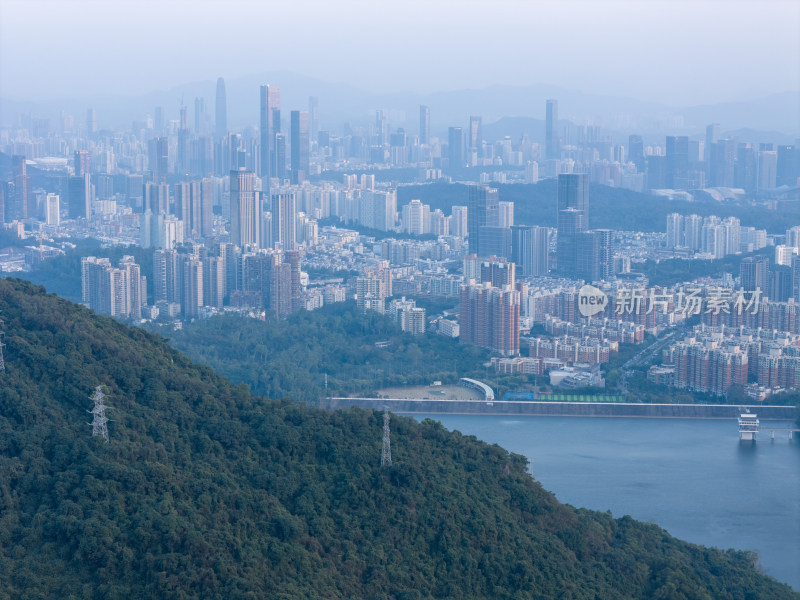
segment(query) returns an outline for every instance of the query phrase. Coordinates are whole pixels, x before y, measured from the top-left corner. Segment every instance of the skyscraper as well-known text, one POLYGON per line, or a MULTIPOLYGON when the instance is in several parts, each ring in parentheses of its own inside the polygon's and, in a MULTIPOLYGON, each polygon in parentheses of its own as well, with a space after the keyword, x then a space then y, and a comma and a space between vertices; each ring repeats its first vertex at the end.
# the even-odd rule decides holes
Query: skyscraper
POLYGON ((546 149, 546 159, 560 159, 560 140, 558 126, 558 102, 554 99, 549 99, 546 103, 546 137, 545 141, 546 149))
POLYGON ((548 275, 549 265, 548 255, 549 251, 548 242, 548 232, 546 227, 530 226, 511 226, 511 246, 512 244, 511 259, 516 265, 522 275, 527 277, 548 275))
POLYGON ((84 150, 76 150, 74 153, 74 159, 73 168, 75 176, 80 176, 90 172, 90 156, 88 151, 84 150))
POLYGON ((469 238, 468 245, 470 253, 478 254, 480 245, 480 226, 498 226, 498 190, 484 185, 470 185, 469 190, 467 217, 467 225, 469 238))
POLYGON ((31 208, 28 190, 28 184, 27 165, 25 156, 15 154, 12 158, 13 180, 15 193, 14 194, 13 209, 11 212, 12 218, 22 220, 27 218, 33 216, 34 212, 31 208))
POLYGON ((260 208, 258 200, 258 195, 254 187, 255 173, 243 170, 230 171, 230 236, 231 242, 243 248, 248 245, 259 246, 259 234, 260 208))
POLYGON ((260 171, 259 176, 266 179, 273 176, 276 163, 274 139, 276 133, 280 133, 280 90, 278 86, 272 85, 261 85, 260 90, 260 136, 261 150, 260 171))
POLYGON ((557 246, 557 261, 559 274, 569 277, 575 277, 577 273, 577 235, 588 229, 589 194, 589 183, 587 174, 561 174, 558 178, 558 206, 557 225, 558 229, 557 246))
POLYGON ((679 190, 684 190, 688 189, 688 170, 689 162, 688 155, 689 141, 687 136, 667 136, 666 141, 666 184, 668 188, 679 190))
POLYGON ((482 118, 479 116, 470 116, 469 124, 468 141, 468 148, 470 153, 476 153, 478 158, 481 158, 482 132, 482 118))
POLYGON ((98 129, 97 123, 96 110, 90 107, 87 111, 87 117, 86 121, 87 129, 87 134, 91 136, 92 134, 96 133, 98 129))
POLYGON ((637 172, 642 173, 645 171, 645 164, 643 140, 641 135, 634 135, 629 135, 628 152, 628 159, 636 165, 637 172))
POLYGON ((291 111, 291 132, 290 130, 292 184, 297 184, 301 183, 307 178, 309 171, 309 147, 310 143, 309 132, 309 115, 308 111, 291 111))
POLYGON ((463 168, 465 166, 464 153, 464 139, 462 127, 450 127, 448 130, 448 147, 449 167, 451 170, 463 168))
POLYGON ((90 175, 87 173, 81 176, 74 176, 69 178, 68 183, 68 214, 70 219, 84 218, 87 219, 91 217, 91 188, 90 175))
POLYGON ((419 143, 422 145, 426 145, 430 143, 430 112, 429 107, 425 105, 420 105, 420 130, 419 143))
POLYGON ((216 86, 215 123, 216 137, 219 139, 225 138, 228 130, 227 123, 227 108, 225 83, 223 78, 219 76, 216 86))

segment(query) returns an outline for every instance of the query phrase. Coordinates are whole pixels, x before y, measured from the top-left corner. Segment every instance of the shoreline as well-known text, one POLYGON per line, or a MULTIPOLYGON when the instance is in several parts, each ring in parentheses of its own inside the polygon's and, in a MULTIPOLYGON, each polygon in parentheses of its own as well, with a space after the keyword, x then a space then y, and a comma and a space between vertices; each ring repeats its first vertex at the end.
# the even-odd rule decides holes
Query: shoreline
POLYGON ((393 398, 322 398, 319 406, 331 410, 355 407, 378 410, 386 408, 395 413, 410 414, 447 414, 513 416, 591 417, 598 418, 660 418, 714 420, 738 419, 739 415, 744 412, 756 413, 761 420, 794 421, 797 417, 797 410, 794 406, 754 405, 683 404, 604 403, 572 402, 510 401, 497 400, 492 402, 393 398))

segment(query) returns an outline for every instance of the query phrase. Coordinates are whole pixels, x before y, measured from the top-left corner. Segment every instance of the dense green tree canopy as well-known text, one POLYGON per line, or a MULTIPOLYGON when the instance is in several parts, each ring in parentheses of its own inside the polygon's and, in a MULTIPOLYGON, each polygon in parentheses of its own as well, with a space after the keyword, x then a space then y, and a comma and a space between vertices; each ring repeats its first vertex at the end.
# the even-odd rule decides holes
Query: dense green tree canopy
POLYGON ((7 334, 6 371, 0 375, 0 598, 548 598, 775 599, 800 597, 784 585, 756 571, 751 553, 709 549, 681 542, 654 525, 561 505, 526 473, 526 458, 443 428, 440 423, 392 417, 393 467, 380 468, 381 414, 370 411, 323 412, 292 401, 261 398, 190 361, 158 337, 102 317, 19 280, 1 280, 0 307, 7 334), (108 392, 110 442, 91 436, 89 396, 98 384, 108 392))

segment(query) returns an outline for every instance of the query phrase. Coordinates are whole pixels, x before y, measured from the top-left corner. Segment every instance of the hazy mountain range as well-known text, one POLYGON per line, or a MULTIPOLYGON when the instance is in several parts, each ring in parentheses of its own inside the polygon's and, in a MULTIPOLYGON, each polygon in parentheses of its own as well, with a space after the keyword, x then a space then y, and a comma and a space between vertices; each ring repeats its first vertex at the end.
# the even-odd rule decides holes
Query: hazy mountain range
MULTIPOLYGON (((292 109, 307 109, 309 95, 318 95, 321 127, 339 132, 344 122, 363 125, 373 122, 376 108, 387 112, 391 129, 403 126, 410 135, 418 132, 419 104, 430 106, 432 135, 445 136, 448 125, 467 127, 469 115, 482 115, 485 139, 493 139, 497 132, 517 137, 526 131, 534 140, 542 139, 545 103, 548 98, 558 98, 560 119, 579 125, 597 125, 617 139, 635 132, 657 141, 667 134, 703 135, 708 123, 719 122, 724 136, 740 130, 748 132, 741 139, 756 142, 793 143, 800 134, 800 94, 793 92, 778 93, 751 100, 698 106, 674 107, 632 98, 596 95, 545 84, 522 86, 496 85, 480 89, 463 89, 429 94, 368 92, 348 84, 329 82, 287 71, 273 71, 226 80, 229 125, 233 130, 259 125, 259 86, 267 83, 281 86, 283 120, 287 122, 292 109)), ((13 124, 19 112, 57 119, 60 110, 73 114, 77 126, 84 124, 87 107, 96 108, 99 127, 127 127, 132 122, 153 114, 156 106, 163 107, 165 119, 178 119, 181 101, 188 107, 190 125, 193 121, 195 97, 204 97, 207 113, 213 121, 216 80, 181 84, 169 90, 153 90, 138 96, 100 96, 59 100, 53 98, 24 101, 0 99, 0 124, 13 124)))

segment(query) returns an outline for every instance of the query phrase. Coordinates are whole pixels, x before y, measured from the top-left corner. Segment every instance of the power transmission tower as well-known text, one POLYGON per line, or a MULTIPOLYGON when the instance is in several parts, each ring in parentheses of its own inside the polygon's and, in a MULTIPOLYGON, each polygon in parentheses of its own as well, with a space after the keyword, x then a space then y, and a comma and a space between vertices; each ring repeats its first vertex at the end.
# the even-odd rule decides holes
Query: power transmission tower
MULTIPOLYGON (((0 373, 5 372, 5 368, 3 350, 5 346, 3 342, 3 337, 5 333, 4 331, 0 331, 0 373)), ((4 328, 4 321, 0 318, 0 328, 4 328)))
POLYGON ((390 433, 389 421, 390 419, 388 409, 385 408, 383 418, 383 440, 381 460, 381 467, 388 467, 392 465, 390 433))
POLYGON ((98 385, 95 389, 94 395, 90 398, 94 401, 94 406, 92 410, 88 411, 93 414, 93 420, 90 424, 92 427, 92 435, 101 437, 108 443, 109 437, 107 426, 108 420, 104 412, 108 407, 103 403, 105 396, 102 390, 103 385, 98 385))

